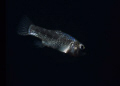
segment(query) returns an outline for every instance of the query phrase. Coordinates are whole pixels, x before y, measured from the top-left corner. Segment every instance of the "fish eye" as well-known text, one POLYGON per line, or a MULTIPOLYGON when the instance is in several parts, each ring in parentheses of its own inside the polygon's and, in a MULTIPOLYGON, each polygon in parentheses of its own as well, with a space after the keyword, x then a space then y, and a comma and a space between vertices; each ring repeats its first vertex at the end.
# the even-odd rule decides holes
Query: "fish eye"
POLYGON ((81 46, 81 49, 84 49, 84 46, 81 46))
POLYGON ((81 50, 85 49, 85 46, 82 44, 79 45, 79 46, 81 50))

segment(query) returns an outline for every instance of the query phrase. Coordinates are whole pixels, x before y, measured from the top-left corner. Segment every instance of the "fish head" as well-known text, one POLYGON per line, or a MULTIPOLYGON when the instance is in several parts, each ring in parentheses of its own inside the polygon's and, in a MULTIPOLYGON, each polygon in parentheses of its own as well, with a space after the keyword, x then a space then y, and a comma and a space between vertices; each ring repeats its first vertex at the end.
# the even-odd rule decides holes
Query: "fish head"
POLYGON ((70 45, 69 53, 73 55, 74 56, 79 56, 80 53, 82 56, 83 52, 82 52, 85 48, 85 47, 81 42, 80 44, 77 40, 76 42, 72 42, 70 45))

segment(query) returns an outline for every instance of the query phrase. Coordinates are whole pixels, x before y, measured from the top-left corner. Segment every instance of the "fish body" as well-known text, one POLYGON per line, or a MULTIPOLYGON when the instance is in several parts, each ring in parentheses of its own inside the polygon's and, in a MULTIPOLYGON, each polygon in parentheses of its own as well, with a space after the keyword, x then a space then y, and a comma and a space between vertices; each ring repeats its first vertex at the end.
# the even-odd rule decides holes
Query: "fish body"
POLYGON ((63 32, 59 30, 51 30, 41 27, 35 25, 30 21, 28 17, 23 17, 21 21, 20 22, 19 28, 18 30, 18 34, 26 36, 24 35, 30 35, 38 38, 41 39, 43 45, 49 47, 50 47, 54 49, 58 50, 64 53, 68 53, 74 56, 78 55, 79 54, 79 50, 81 50, 85 49, 85 46, 73 37, 69 35, 68 34, 63 32))

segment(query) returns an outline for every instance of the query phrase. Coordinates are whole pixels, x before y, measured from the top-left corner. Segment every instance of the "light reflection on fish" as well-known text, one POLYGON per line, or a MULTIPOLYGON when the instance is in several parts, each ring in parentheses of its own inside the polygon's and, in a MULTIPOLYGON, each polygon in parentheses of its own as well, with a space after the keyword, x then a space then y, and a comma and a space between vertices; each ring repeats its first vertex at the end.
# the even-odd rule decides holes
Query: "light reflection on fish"
MULTIPOLYGON (((64 53, 68 53, 74 56, 78 56, 79 55, 79 51, 84 50, 85 48, 85 47, 82 43, 78 41, 73 37, 61 31, 57 30, 49 30, 35 25, 30 21, 28 17, 23 17, 21 20, 19 25, 18 34, 22 35, 26 36, 24 35, 29 35, 34 36, 40 39, 41 39, 43 47, 44 46, 50 47, 52 48, 60 51, 64 53)), ((40 46, 42 45, 38 42, 37 45, 40 46)))

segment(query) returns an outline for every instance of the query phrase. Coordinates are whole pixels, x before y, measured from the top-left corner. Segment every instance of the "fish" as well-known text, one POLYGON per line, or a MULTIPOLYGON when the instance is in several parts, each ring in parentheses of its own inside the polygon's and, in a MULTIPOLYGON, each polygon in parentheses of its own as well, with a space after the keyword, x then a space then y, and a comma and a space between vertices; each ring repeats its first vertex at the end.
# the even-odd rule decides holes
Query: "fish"
POLYGON ((79 51, 81 51, 85 49, 85 45, 84 47, 83 43, 80 42, 76 39, 70 35, 66 33, 61 31, 62 30, 52 30, 41 27, 36 25, 26 16, 22 17, 18 26, 18 28, 17 32, 19 35, 26 36, 32 36, 36 37, 40 39, 40 41, 36 42, 36 45, 40 47, 44 47, 44 46, 52 48, 64 53, 69 54, 73 56, 77 56, 79 55, 79 51))

